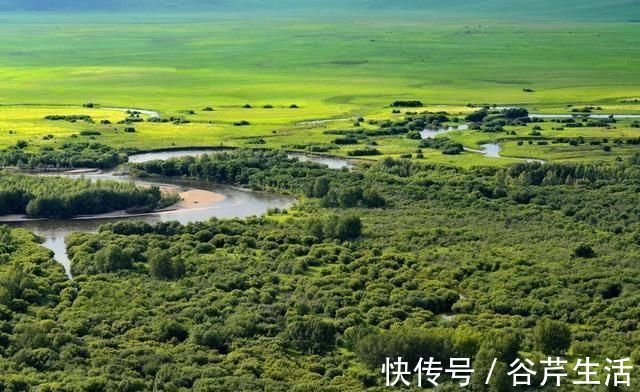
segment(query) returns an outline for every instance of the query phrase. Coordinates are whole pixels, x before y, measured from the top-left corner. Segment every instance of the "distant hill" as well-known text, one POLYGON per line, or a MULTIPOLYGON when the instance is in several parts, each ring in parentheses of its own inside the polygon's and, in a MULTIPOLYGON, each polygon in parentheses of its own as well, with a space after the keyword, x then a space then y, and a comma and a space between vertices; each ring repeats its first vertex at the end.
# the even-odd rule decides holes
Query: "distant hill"
POLYGON ((573 19, 587 18, 592 19, 603 19, 636 20, 640 19, 640 0, 271 0, 270 0, 0 0, 0 12, 19 11, 42 12, 73 12, 108 11, 112 12, 141 11, 151 12, 206 11, 289 11, 301 12, 308 11, 347 10, 418 11, 453 12, 462 14, 510 16, 515 17, 547 17, 573 19))

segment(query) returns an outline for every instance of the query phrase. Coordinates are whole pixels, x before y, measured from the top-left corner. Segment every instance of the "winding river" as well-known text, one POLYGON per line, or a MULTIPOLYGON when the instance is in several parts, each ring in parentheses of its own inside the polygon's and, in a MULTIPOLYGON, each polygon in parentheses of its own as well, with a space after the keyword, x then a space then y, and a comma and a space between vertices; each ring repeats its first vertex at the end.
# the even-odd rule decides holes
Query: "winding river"
MULTIPOLYGON (((177 221, 183 224, 208 220, 212 218, 240 218, 261 215, 274 208, 290 208, 296 201, 291 197, 271 193, 259 192, 203 181, 164 178, 152 179, 138 179, 123 175, 118 175, 113 171, 77 172, 72 171, 58 175, 95 180, 131 181, 140 186, 156 185, 162 188, 169 188, 187 194, 191 192, 199 192, 206 196, 194 202, 185 201, 175 208, 139 216, 116 213, 65 220, 26 220, 21 217, 5 217, 4 222, 16 227, 25 228, 44 238, 43 245, 54 252, 55 259, 64 266, 67 275, 71 278, 71 263, 66 251, 65 237, 74 232, 96 232, 101 224, 126 220, 136 220, 151 223, 170 221, 177 221)), ((192 150, 171 151, 148 153, 131 156, 129 161, 137 163, 210 153, 215 150, 196 149, 192 150)), ((302 158, 297 154, 290 154, 302 160, 318 162, 335 169, 353 166, 350 162, 341 159, 325 157, 306 156, 302 158)))

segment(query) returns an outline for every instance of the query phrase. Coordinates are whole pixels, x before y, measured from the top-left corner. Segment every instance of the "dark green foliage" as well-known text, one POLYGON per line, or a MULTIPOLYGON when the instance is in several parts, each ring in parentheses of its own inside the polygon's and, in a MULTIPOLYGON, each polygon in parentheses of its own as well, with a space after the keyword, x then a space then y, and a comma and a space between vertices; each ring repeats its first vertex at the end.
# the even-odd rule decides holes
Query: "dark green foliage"
POLYGON ((259 145, 266 144, 266 141, 262 138, 250 138, 252 139, 248 139, 246 143, 248 144, 259 145))
POLYGON ((25 146, 19 143, 16 146, 0 151, 0 165, 5 166, 24 166, 32 168, 96 168, 105 169, 112 168, 127 161, 127 157, 125 153, 117 151, 111 147, 97 143, 89 143, 85 142, 77 143, 65 143, 58 149, 54 149, 47 147, 42 147, 38 152, 24 151, 25 146))
POLYGON ((597 256, 596 253, 590 245, 586 244, 579 244, 574 250, 572 254, 573 257, 578 258, 593 258, 597 256))
POLYGON ((488 115, 488 110, 483 108, 483 109, 476 111, 473 113, 466 116, 466 120, 470 122, 474 122, 478 123, 483 121, 488 115))
POLYGON ((330 182, 328 177, 323 176, 316 179, 309 193, 309 196, 317 198, 321 198, 325 196, 329 192, 330 188, 330 182))
POLYGON ((523 108, 508 108, 504 110, 503 109, 502 115, 506 118, 510 120, 512 120, 529 117, 529 113, 527 109, 523 108))
POLYGON ((464 151, 464 147, 462 144, 454 142, 447 138, 431 138, 422 140, 420 144, 420 148, 431 148, 441 150, 443 154, 448 155, 456 155, 461 153, 464 151))
POLYGON ((350 136, 346 136, 346 137, 337 138, 332 141, 332 143, 339 145, 347 145, 358 144, 359 142, 357 138, 355 137, 350 136))
POLYGON ((386 201, 380 193, 374 189, 368 188, 363 192, 362 201, 363 205, 370 208, 380 208, 386 206, 386 201))
POLYGON ((91 130, 84 130, 80 132, 80 136, 100 136, 101 134, 100 132, 91 130))
POLYGON ((185 272, 185 266, 181 259, 177 257, 173 258, 168 251, 160 249, 152 249, 147 252, 147 262, 151 275, 159 279, 163 279, 167 280, 180 278, 185 272))
POLYGON ((288 340, 294 348, 303 352, 310 354, 320 354, 333 348, 335 344, 336 332, 336 327, 330 322, 316 316, 306 316, 298 320, 288 323, 287 327, 285 332, 288 340))
POLYGON ((46 121, 47 120, 56 121, 65 121, 72 122, 83 121, 91 123, 93 123, 91 116, 87 115, 49 115, 45 116, 46 121))
POLYGON ((406 328, 393 330, 376 332, 365 336, 356 343, 356 352, 360 360, 372 369, 376 369, 385 363, 385 359, 401 357, 411 363, 418 363, 419 358, 424 357, 425 353, 446 363, 454 353, 452 338, 452 331, 436 329, 428 330, 406 328))
POLYGON ((372 148, 366 148, 362 149, 358 149, 349 151, 347 153, 348 156, 356 157, 363 156, 370 156, 381 155, 381 153, 379 150, 372 148))
MULTIPOLYGON (((503 168, 461 169, 390 158, 348 171, 332 171, 317 165, 290 161, 283 152, 238 151, 221 155, 136 165, 139 174, 164 173, 305 195, 290 214, 186 224, 126 222, 104 224, 97 233, 75 233, 66 239, 75 277, 73 282, 60 281, 47 252, 20 239, 24 232, 0 229, 0 383, 5 390, 61 389, 60 384, 80 390, 188 390, 353 391, 381 389, 380 367, 387 355, 412 360, 429 355, 445 362, 452 356, 474 360, 473 391, 510 391, 509 365, 517 357, 536 360, 556 352, 563 356, 570 344, 573 357, 637 357, 637 323, 639 234, 638 156, 627 162, 595 164, 518 164, 503 168), (572 258, 576 244, 587 244, 598 252, 595 258, 572 258), (376 192, 386 200, 385 208, 363 208, 376 192), (118 260, 116 272, 102 273, 96 265, 112 265, 99 260, 118 260), (489 387, 484 378, 494 358, 498 359, 489 387), (156 273, 151 275, 152 260, 160 260, 156 273)), ((444 377, 442 391, 459 389, 444 377)))
POLYGON ((486 132, 496 132, 503 131, 503 127, 508 125, 513 126, 518 126, 525 125, 533 121, 529 116, 528 110, 524 108, 508 108, 500 110, 491 110, 485 107, 465 117, 468 122, 473 123, 472 128, 486 132))
POLYGON ((162 195, 157 187, 144 188, 138 188, 130 184, 118 182, 103 182, 95 183, 90 180, 75 180, 67 178, 44 177, 4 174, 0 174, 0 215, 13 214, 26 214, 30 217, 37 218, 66 218, 81 215, 95 214, 140 207, 147 207, 154 208, 159 205, 162 195))
POLYGON ((131 256, 127 255, 119 246, 109 245, 95 253, 94 261, 98 273, 105 273, 114 272, 118 270, 131 268, 132 264, 131 256))
POLYGON ((19 140, 16 144, 15 148, 18 149, 24 149, 28 147, 29 145, 29 143, 27 141, 23 140, 19 140))
POLYGON ((415 140, 421 140, 422 138, 420 132, 416 131, 410 131, 410 132, 406 134, 406 136, 408 139, 415 140))
POLYGON ((412 100, 408 101, 396 101, 391 104, 392 107, 422 107, 425 105, 420 101, 415 100, 412 100))
POLYGON ((182 324, 175 320, 168 319, 170 320, 161 321, 157 328, 157 339, 161 342, 181 342, 185 341, 188 337, 188 332, 182 324))
POLYGON ((570 328, 565 323, 558 321, 548 319, 544 319, 539 321, 534 329, 536 348, 542 353, 550 355, 556 355, 560 356, 566 353, 572 341, 570 328))
POLYGON ((320 241, 324 239, 329 240, 333 239, 346 240, 350 240, 357 239, 362 234, 362 222, 357 216, 349 215, 345 215, 343 216, 330 216, 324 219, 314 218, 310 218, 306 224, 306 230, 308 235, 320 241))

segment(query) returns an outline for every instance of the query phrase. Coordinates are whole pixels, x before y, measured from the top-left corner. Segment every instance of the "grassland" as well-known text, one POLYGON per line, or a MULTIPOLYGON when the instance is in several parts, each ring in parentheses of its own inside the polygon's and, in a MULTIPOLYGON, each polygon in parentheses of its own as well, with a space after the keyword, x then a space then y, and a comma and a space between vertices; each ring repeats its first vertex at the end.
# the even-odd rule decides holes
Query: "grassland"
MULTIPOLYGON (((54 144, 83 138, 71 137, 88 128, 102 133, 94 139, 107 144, 145 149, 219 145, 244 146, 261 137, 265 143, 259 147, 288 147, 303 144, 328 144, 333 138, 325 130, 353 128, 354 118, 395 119, 388 106, 395 99, 420 99, 433 111, 443 110, 461 116, 469 112, 468 103, 493 103, 501 105, 523 105, 536 112, 567 112, 566 104, 601 106, 606 112, 639 113, 640 55, 631 48, 640 47, 640 24, 619 22, 587 22, 553 23, 444 18, 434 19, 424 14, 395 13, 384 18, 373 15, 349 14, 331 18, 273 18, 226 15, 141 17, 129 22, 121 15, 85 15, 82 19, 55 15, 12 14, 0 15, 0 73, 0 149, 20 140, 28 140, 33 144, 54 144), (81 108, 85 102, 97 102, 103 107, 147 108, 159 111, 164 116, 183 116, 190 124, 139 123, 135 133, 123 133, 123 126, 45 121, 45 114, 89 114, 97 121, 108 119, 114 124, 125 117, 121 111, 81 108), (239 127, 233 123, 245 120, 251 125, 239 127), (210 106, 216 111, 201 111, 210 106)), ((564 151, 558 146, 519 146, 514 142, 503 145, 505 156, 568 159, 612 156, 616 154, 564 151)), ((437 151, 423 151, 426 159, 466 166, 509 163, 468 153, 453 157, 444 156, 437 151)), ((416 142, 394 137, 377 140, 382 154, 395 156, 415 152, 416 142)), ((514 137, 462 131, 450 136, 468 147, 514 137)), ((614 130, 579 129, 580 136, 615 137, 638 136, 626 120, 614 130)), ((551 125, 543 130, 543 137, 565 137, 570 131, 551 131, 551 125)), ((342 156, 350 149, 345 147, 335 153, 342 156)), ((520 138, 527 129, 515 129, 520 138)), ((624 155, 632 152, 621 148, 617 151, 624 155)))

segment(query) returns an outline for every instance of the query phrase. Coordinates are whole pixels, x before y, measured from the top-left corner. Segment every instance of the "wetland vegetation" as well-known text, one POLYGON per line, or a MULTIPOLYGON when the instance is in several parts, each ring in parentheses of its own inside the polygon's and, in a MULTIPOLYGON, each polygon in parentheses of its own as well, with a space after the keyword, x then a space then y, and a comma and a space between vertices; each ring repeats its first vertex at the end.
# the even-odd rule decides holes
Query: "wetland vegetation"
MULTIPOLYGON (((422 356, 470 358, 476 371, 469 390, 476 392, 512 392, 509 364, 518 356, 536 360, 558 355, 574 365, 578 358, 630 358, 635 365, 640 361, 639 291, 640 287, 640 124, 639 71, 640 24, 628 21, 640 11, 632 1, 543 2, 535 6, 520 1, 398 2, 381 9, 381 2, 324 1, 324 9, 287 1, 267 6, 262 1, 154 3, 154 7, 180 7, 175 13, 151 12, 147 0, 126 3, 135 20, 121 9, 123 2, 58 0, 45 4, 44 13, 25 13, 43 2, 0 1, 0 219, 15 213, 34 220, 0 226, 0 392, 268 391, 321 392, 385 390, 380 368, 388 355, 414 361, 422 356), (69 218, 126 211, 151 215, 77 221, 69 218), (190 191, 211 196, 208 201, 176 196, 190 191), (483 383, 495 357, 492 385, 483 383), (156 211, 177 202, 175 214, 156 211)), ((460 390, 451 379, 443 376, 438 391, 460 390)), ((565 383, 561 391, 589 391, 594 389, 565 383)))

